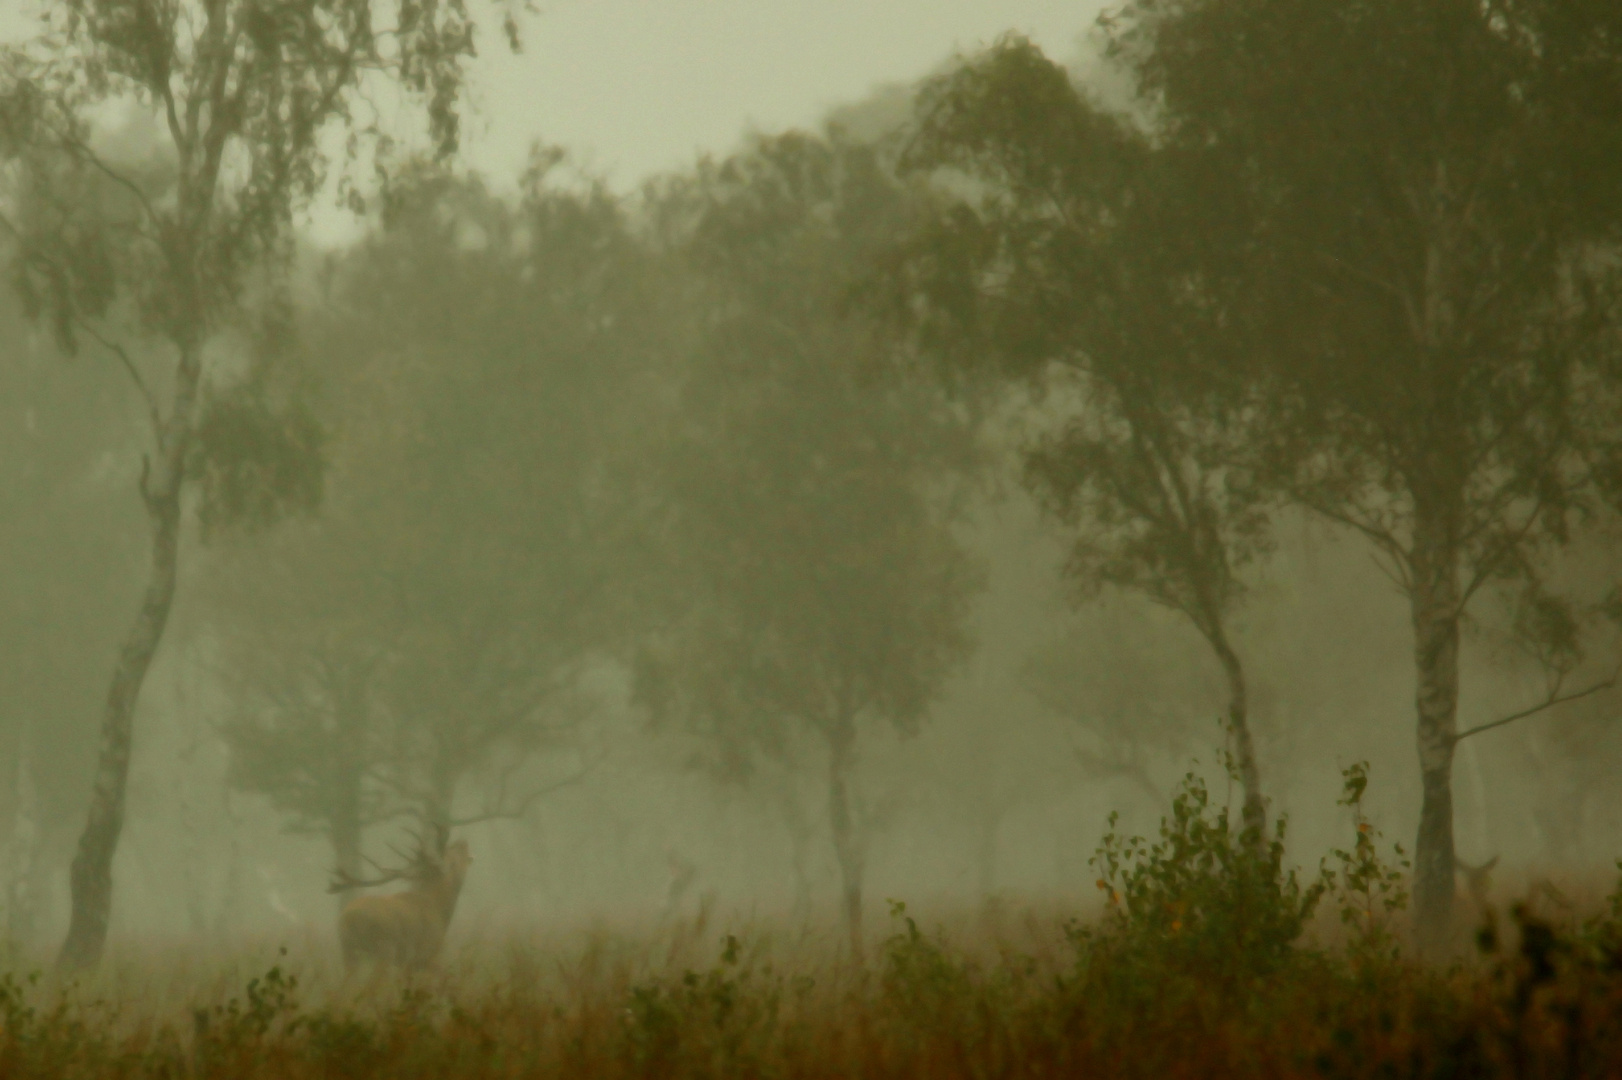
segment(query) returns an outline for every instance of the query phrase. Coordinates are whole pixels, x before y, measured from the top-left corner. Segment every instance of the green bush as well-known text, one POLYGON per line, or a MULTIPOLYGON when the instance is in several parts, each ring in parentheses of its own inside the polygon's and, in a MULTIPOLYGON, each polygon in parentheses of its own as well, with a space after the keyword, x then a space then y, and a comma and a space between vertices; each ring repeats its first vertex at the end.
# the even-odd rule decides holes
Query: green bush
POLYGON ((1351 934, 1347 947, 1348 959, 1360 969, 1378 961, 1396 961, 1401 955, 1401 943, 1392 929, 1392 918, 1407 907, 1406 873, 1412 866, 1400 844, 1393 844, 1394 862, 1381 857, 1377 846, 1383 835, 1363 814, 1362 801, 1368 785, 1367 761, 1355 763, 1343 771, 1343 793, 1339 803, 1352 811, 1355 841, 1351 850, 1335 848, 1329 853, 1339 867, 1328 876, 1339 904, 1340 918, 1351 934))
POLYGON ((1107 911, 1099 927, 1076 930, 1073 935, 1085 957, 1101 950, 1173 971, 1234 984, 1272 973, 1291 959, 1292 949, 1329 885, 1326 873, 1305 883, 1295 869, 1284 869, 1286 821, 1281 817, 1271 831, 1234 828, 1227 807, 1213 807, 1205 781, 1190 771, 1173 797, 1170 816, 1162 819, 1158 842, 1117 833, 1117 814, 1089 864, 1099 871, 1098 887, 1107 895, 1107 911))

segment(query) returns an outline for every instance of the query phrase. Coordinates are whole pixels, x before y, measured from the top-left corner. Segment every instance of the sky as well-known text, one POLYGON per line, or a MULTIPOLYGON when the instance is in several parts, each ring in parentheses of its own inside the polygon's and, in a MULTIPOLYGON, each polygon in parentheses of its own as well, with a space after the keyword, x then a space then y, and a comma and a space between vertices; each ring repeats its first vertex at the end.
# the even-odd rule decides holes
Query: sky
MULTIPOLYGON (((1026 34, 1055 59, 1072 59, 1105 0, 539 0, 523 24, 524 49, 516 56, 507 48, 491 0, 475 0, 480 53, 470 72, 469 95, 474 112, 464 120, 463 161, 501 189, 514 184, 536 139, 566 148, 585 171, 628 193, 649 175, 685 167, 701 152, 727 153, 750 130, 771 132, 816 125, 830 109, 858 101, 883 85, 908 82, 927 74, 957 52, 972 52, 1011 30, 1026 34)), ((326 199, 313 206, 306 227, 322 242, 343 243, 358 232, 360 225, 326 199)), ((18 40, 30 32, 36 0, 0 0, 0 40, 18 40)))
POLYGON ((635 187, 644 176, 689 164, 700 150, 726 152, 747 129, 770 131, 815 124, 830 108, 860 99, 880 85, 916 79, 958 51, 972 51, 1012 29, 1026 34, 1056 59, 1068 59, 1103 4, 1098 0, 538 0, 538 14, 526 20, 524 53, 514 57, 487 32, 474 74, 473 94, 480 113, 469 123, 466 151, 470 164, 497 180, 517 175, 535 138, 566 147, 620 190, 635 187))

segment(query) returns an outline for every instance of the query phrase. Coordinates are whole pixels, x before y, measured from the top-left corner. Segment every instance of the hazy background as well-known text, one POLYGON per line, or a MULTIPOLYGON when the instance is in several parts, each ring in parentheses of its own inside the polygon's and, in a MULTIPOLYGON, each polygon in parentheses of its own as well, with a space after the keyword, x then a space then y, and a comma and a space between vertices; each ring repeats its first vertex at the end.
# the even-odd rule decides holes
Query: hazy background
MULTIPOLYGON (((873 816, 866 899, 972 906, 999 895, 1060 907, 1092 900, 1094 875, 1086 863, 1112 809, 1134 830, 1152 829, 1164 797, 1196 756, 1218 787, 1222 681, 1201 642, 1175 618, 1136 597, 1111 593, 1079 606, 1059 579, 1063 542, 1023 492, 1005 433, 1001 454, 952 530, 983 575, 966 623, 973 651, 912 736, 879 724, 863 731, 858 775, 873 816), (1099 767, 1115 748, 1099 738, 1144 720, 1135 771, 1099 767)), ((816 127, 831 114, 882 131, 904 108, 905 86, 1012 29, 1027 34, 1051 56, 1087 71, 1083 38, 1099 5, 1023 0, 832 2, 557 0, 526 23, 524 53, 509 56, 488 28, 474 72, 464 165, 510 202, 537 139, 570 152, 558 190, 584 192, 597 177, 616 195, 740 147, 746 134, 816 127)), ((30 916, 11 925, 23 949, 54 946, 67 921, 66 863, 80 827, 106 673, 142 583, 134 403, 94 360, 61 361, 44 334, 27 328, 8 292, 0 307, 12 359, 0 388, 6 582, 3 636, 7 754, 0 758, 0 834, 38 849, 28 880, 30 916), (18 835, 23 817, 38 824, 37 839, 18 835)), ((585 664, 576 690, 592 699, 559 742, 534 745, 533 784, 568 781, 518 818, 468 827, 475 860, 457 926, 690 915, 707 896, 725 910, 786 917, 807 885, 817 913, 832 914, 838 876, 813 778, 802 793, 810 840, 796 852, 779 795, 798 782, 758 772, 747 783, 725 782, 704 766, 705 740, 676 726, 651 726, 625 665, 601 655, 585 664)), ((328 924, 332 849, 322 837, 289 831, 297 816, 232 782, 232 752, 219 730, 260 699, 237 678, 269 650, 216 625, 227 613, 287 599, 277 578, 227 547, 200 554, 140 706, 128 825, 118 857, 114 938, 195 932, 220 936, 328 924)), ((1334 806, 1342 767, 1372 761, 1371 814, 1393 838, 1409 843, 1420 797, 1413 750, 1413 672, 1407 604, 1358 542, 1322 524, 1284 514, 1277 555, 1257 568, 1235 627, 1251 673, 1263 779, 1277 812, 1292 815, 1292 848, 1305 860, 1344 840, 1347 818, 1334 806)), ((1622 816, 1622 747, 1604 726, 1615 706, 1605 697, 1468 742, 1453 778, 1461 856, 1581 874, 1609 866, 1622 816)), ((1509 647, 1489 614, 1466 633, 1461 729, 1538 698, 1542 676, 1509 647)), ((367 443, 345 435, 328 487, 329 513, 363 520, 367 443)), ((327 209, 312 215, 311 248, 358 244, 372 223, 327 209)), ((359 371, 351 389, 324 383, 325 409, 352 400, 386 412, 391 376, 359 371)), ((1568 580, 1596 583, 1612 576, 1603 536, 1562 557, 1568 580)), ((328 534, 303 523, 262 541, 293 565, 328 534)), ((510 418, 514 430, 571 422, 561 395, 534 398, 532 419, 510 418)), ((492 792, 494 774, 484 762, 452 794, 469 814, 492 792)), ((382 859, 403 834, 398 821, 369 828, 364 849, 382 859)), ((279 607, 250 628, 294 634, 299 620, 279 607)), ((318 296, 323 264, 312 253, 301 289, 318 296)), ((15 36, 21 24, 8 4, 0 28, 15 36)))

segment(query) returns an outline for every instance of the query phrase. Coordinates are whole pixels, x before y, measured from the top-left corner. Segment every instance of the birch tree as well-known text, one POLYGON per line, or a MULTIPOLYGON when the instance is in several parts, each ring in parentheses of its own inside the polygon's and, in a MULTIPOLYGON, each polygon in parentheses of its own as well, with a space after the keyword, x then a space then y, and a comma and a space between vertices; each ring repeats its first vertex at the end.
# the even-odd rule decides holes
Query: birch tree
MULTIPOLYGON (((15 276, 29 305, 51 324, 65 348, 100 350, 123 369, 150 420, 150 441, 138 482, 150 540, 149 583, 113 672, 102 720, 100 753, 87 822, 71 869, 72 920, 58 960, 67 969, 96 965, 103 951, 112 905, 112 865, 123 823, 133 721, 143 681, 159 647, 175 595, 180 559, 183 490, 197 478, 205 498, 224 496, 224 508, 243 504, 244 482, 278 478, 278 473, 200 459, 209 396, 208 359, 243 308, 257 275, 285 257, 293 214, 322 186, 332 141, 377 130, 358 110, 367 87, 391 79, 425 106, 430 137, 442 153, 455 149, 463 66, 473 49, 473 30, 460 0, 389 4, 364 0, 264 3, 259 0, 71 0, 46 7, 37 35, 0 55, 0 139, 13 183, 4 226, 18 244, 15 276), (120 107, 151 123, 151 141, 130 155, 100 137, 94 118, 120 107)), ((253 402, 222 411, 213 450, 238 451, 275 444, 292 454, 310 449, 253 402), (252 434, 239 425, 259 420, 252 434)), ((248 501, 261 510, 299 502, 311 489, 297 482, 248 501)))
MULTIPOLYGON (((1228 325, 1266 364, 1276 422, 1272 444, 1278 480, 1290 497, 1367 538, 1410 605, 1416 682, 1416 740, 1423 794, 1415 853, 1415 911, 1421 946, 1436 949, 1449 940, 1454 888, 1452 765, 1459 740, 1500 725, 1497 719, 1459 729, 1460 629, 1473 600, 1498 583, 1528 586, 1535 632, 1566 636, 1574 621, 1539 589, 1541 551, 1565 540, 1574 518, 1616 479, 1616 254, 1622 219, 1615 179, 1622 164, 1622 7, 1583 0, 1376 0, 1358 4, 1299 0, 1142 0, 1127 7, 1111 29, 1113 55, 1133 72, 1160 145, 1188 157, 1205 194, 1188 200, 1187 230, 1207 243, 1205 266, 1237 283, 1242 302, 1228 325)), ((1584 692, 1556 678, 1547 697, 1500 719, 1506 723, 1584 692)))
POLYGON ((1223 672, 1246 828, 1260 839, 1267 813, 1250 720, 1249 687, 1231 621, 1244 593, 1243 569, 1267 551, 1274 493, 1247 462, 1259 414, 1249 385, 1216 329, 1230 305, 1218 278, 1197 275, 1180 220, 1192 180, 1182 156, 1161 151, 1139 127, 1096 106, 1032 44, 1016 36, 923 86, 904 162, 913 170, 968 179, 934 216, 894 257, 895 311, 923 348, 946 364, 951 375, 1021 384, 1039 396, 1051 431, 1024 449, 1025 480, 1051 517, 1067 527, 1071 545, 1065 575, 1083 598, 1108 586, 1128 591, 1178 613, 1199 632, 1223 672))

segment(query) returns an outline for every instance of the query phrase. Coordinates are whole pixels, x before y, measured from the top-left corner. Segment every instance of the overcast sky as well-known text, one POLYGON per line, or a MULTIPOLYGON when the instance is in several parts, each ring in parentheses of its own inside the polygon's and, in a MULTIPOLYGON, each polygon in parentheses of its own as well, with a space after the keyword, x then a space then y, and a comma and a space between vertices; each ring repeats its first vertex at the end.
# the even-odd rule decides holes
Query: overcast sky
POLYGON ((957 51, 971 51, 1011 29, 1026 33, 1055 59, 1068 60, 1102 4, 1097 0, 539 0, 539 15, 527 20, 524 53, 513 57, 486 33, 473 93, 481 111, 470 126, 466 148, 470 163, 500 182, 517 174, 535 137, 579 151, 585 163, 625 190, 650 173, 683 166, 701 149, 726 151, 749 126, 766 132, 813 124, 831 107, 858 100, 878 85, 916 79, 957 51))
MULTIPOLYGON (((633 190, 647 175, 688 165, 701 149, 724 153, 749 129, 769 132, 816 124, 830 108, 859 101, 877 87, 922 77, 956 52, 973 52, 1011 29, 1028 35, 1056 60, 1072 59, 1104 0, 536 0, 537 13, 524 20, 524 52, 515 56, 506 48, 488 0, 471 5, 481 19, 480 50, 468 89, 476 110, 464 129, 464 160, 502 188, 514 182, 535 139, 567 147, 590 172, 605 176, 619 191, 633 190)), ((0 0, 0 39, 16 40, 30 31, 37 0, 0 0)), ((329 205, 315 208, 316 232, 336 241, 355 228, 329 205)))

